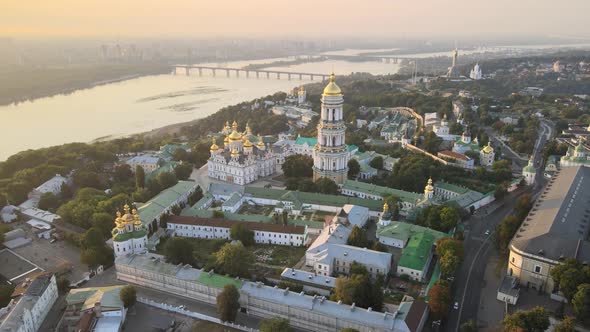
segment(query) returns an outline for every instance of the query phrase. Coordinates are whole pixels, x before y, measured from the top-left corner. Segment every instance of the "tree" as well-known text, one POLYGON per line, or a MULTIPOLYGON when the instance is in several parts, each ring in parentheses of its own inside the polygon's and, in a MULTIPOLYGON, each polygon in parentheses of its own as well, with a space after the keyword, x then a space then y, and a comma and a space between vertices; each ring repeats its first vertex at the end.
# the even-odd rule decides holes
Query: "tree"
POLYGON ((254 244, 254 232, 246 228, 243 223, 235 223, 231 226, 230 231, 230 235, 231 239, 235 240, 239 240, 245 246, 250 246, 254 244))
POLYGON ((359 162, 356 159, 352 158, 354 159, 350 159, 347 164, 348 170, 348 178, 352 179, 356 179, 360 171, 360 166, 359 162))
POLYGON ((189 153, 184 149, 182 148, 177 148, 173 153, 173 160, 178 161, 188 161, 190 157, 189 153))
POLYGON ((371 307, 373 310, 380 311, 383 305, 383 292, 381 288, 383 280, 382 276, 379 276, 374 284, 371 283, 370 277, 364 266, 358 264, 356 269, 354 267, 355 273, 351 272, 350 277, 341 277, 337 278, 335 287, 331 299, 335 301, 342 301, 343 303, 350 304, 355 303, 356 306, 367 308, 371 307))
POLYGON ((189 178, 192 173, 193 169, 192 165, 188 163, 181 163, 174 168, 174 173, 177 179, 181 180, 185 180, 189 178))
POLYGON ((437 241, 436 246, 436 252, 439 257, 440 267, 441 265, 441 271, 444 276, 449 276, 453 275, 458 268, 462 262, 464 254, 463 242, 452 238, 442 238, 437 241))
POLYGON ((283 172, 286 177, 311 177, 313 174, 313 159, 306 155, 297 154, 286 157, 282 167, 283 172))
POLYGON ((228 274, 235 277, 249 277, 249 270, 254 261, 254 255, 240 243, 225 243, 218 251, 213 254, 214 260, 215 270, 221 273, 228 274))
POLYGON ((587 313, 590 313, 590 284, 586 283, 579 286, 577 291, 573 297, 572 304, 574 309, 575 317, 579 320, 586 323, 590 322, 590 315, 587 313))
POLYGON ((222 322, 235 322, 239 308, 239 301, 240 295, 238 290, 235 285, 231 284, 226 284, 223 289, 217 296, 217 310, 219 317, 222 322))
POLYGON ((92 215, 92 227, 101 231, 104 238, 109 237, 114 226, 114 218, 109 214, 105 212, 99 212, 92 215))
POLYGON ((368 246, 368 242, 366 232, 362 229, 355 225, 352 229, 347 240, 347 244, 350 245, 361 248, 365 248, 368 246))
POLYGON ((289 324, 289 321, 286 319, 278 317, 274 317, 270 319, 265 319, 261 321, 260 326, 260 332, 289 332, 293 331, 289 324))
POLYGON ((496 246, 501 253, 507 253, 508 245, 520 225, 520 221, 513 215, 509 215, 504 218, 496 227, 495 236, 495 242, 496 246))
POLYGON ((178 181, 174 173, 168 172, 163 172, 159 174, 156 177, 161 189, 161 190, 174 186, 178 181))
POLYGON ((451 303, 451 298, 450 289, 447 282, 443 280, 438 280, 435 284, 429 291, 429 299, 428 303, 432 314, 435 319, 441 319, 446 317, 449 311, 451 303))
POLYGON ((42 195, 39 201, 38 206, 40 209, 45 210, 52 210, 52 211, 59 207, 61 204, 61 199, 56 195, 50 192, 47 192, 42 195))
POLYGON ((376 156, 370 161, 369 165, 374 168, 380 170, 384 169, 383 168, 384 161, 382 157, 380 156, 376 156))
POLYGON ((337 184, 331 179, 326 177, 322 177, 315 182, 317 187, 318 192, 324 194, 328 194, 337 195, 338 193, 339 188, 337 184))
POLYGON ((558 324, 554 327, 554 332, 574 332, 576 331, 575 326, 575 321, 573 317, 569 316, 567 316, 558 324))
POLYGON ((449 229, 449 230, 455 227, 460 218, 460 214, 457 208, 446 207, 446 206, 441 209, 439 213, 441 226, 442 229, 449 229))
POLYGON ((389 251, 387 247, 385 245, 378 241, 375 241, 372 246, 371 249, 375 251, 383 252, 388 253, 389 251))
POLYGON ((75 186, 79 188, 88 187, 99 189, 104 189, 104 186, 98 173, 91 171, 79 170, 75 172, 73 178, 73 182, 75 186))
POLYGON ((470 320, 460 325, 460 332, 476 332, 478 331, 476 322, 474 321, 476 320, 470 320))
POLYGON ((121 300, 126 308, 128 308, 132 306, 136 303, 137 297, 136 293, 136 289, 134 286, 128 285, 122 288, 119 295, 121 300))
POLYGON ((113 173, 113 177, 116 182, 120 183, 125 182, 129 180, 133 177, 133 172, 128 164, 121 164, 117 166, 116 166, 113 173))
POLYGON ((81 242, 83 248, 91 249, 94 248, 99 248, 105 245, 105 241, 102 233, 100 229, 92 227, 83 236, 81 242))
POLYGON ((289 218, 289 214, 287 210, 283 210, 282 215, 282 216, 281 220, 283 225, 288 225, 289 218))
POLYGON ((141 166, 137 165, 135 171, 135 184, 137 189, 142 188, 144 188, 145 184, 145 173, 144 169, 141 166))
POLYGON ((427 151, 431 153, 436 153, 438 150, 438 148, 442 141, 443 140, 439 137, 433 132, 428 132, 424 135, 424 139, 422 143, 423 148, 427 151))
POLYGON ((57 278, 56 282, 58 290, 62 294, 67 292, 69 290, 70 286, 70 281, 66 278, 63 276, 61 276, 57 278))
POLYGON ((2 308, 7 306, 10 302, 12 293, 14 292, 15 286, 13 285, 0 285, 0 307, 2 308))
POLYGON ((182 238, 178 237, 174 237, 167 240, 165 245, 164 252, 167 261, 173 264, 194 264, 193 247, 189 239, 182 238))
POLYGON ((502 323, 503 327, 503 331, 508 332, 518 331, 537 332, 543 332, 548 329, 550 324, 549 317, 549 312, 544 308, 540 307, 536 307, 527 311, 518 311, 505 317, 502 323))

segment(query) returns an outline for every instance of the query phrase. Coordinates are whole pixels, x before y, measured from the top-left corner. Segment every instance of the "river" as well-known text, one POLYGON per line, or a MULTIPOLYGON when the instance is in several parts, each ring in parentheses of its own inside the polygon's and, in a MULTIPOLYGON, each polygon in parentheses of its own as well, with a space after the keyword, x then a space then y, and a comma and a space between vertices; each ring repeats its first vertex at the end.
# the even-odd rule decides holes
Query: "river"
MULTIPOLYGON (((224 107, 282 91, 287 91, 299 85, 312 82, 305 78, 301 82, 296 75, 290 81, 283 77, 279 81, 275 77, 258 79, 245 77, 235 78, 226 78, 224 73, 217 72, 217 77, 212 77, 209 72, 200 78, 195 71, 188 78, 181 69, 176 75, 161 75, 144 77, 97 86, 90 89, 76 91, 70 94, 43 98, 14 105, 0 106, 0 160, 4 160, 11 155, 23 150, 40 148, 72 142, 86 142, 105 137, 119 137, 144 132, 167 125, 194 120, 205 117, 224 107)), ((395 73, 399 69, 397 65, 374 62, 330 61, 307 63, 280 68, 285 71, 298 71, 328 73, 332 70, 341 75, 362 71, 376 74, 395 73)), ((242 67, 251 63, 269 63, 279 60, 289 60, 294 58, 280 58, 251 61, 239 61, 220 64, 212 64, 231 68, 242 67)))

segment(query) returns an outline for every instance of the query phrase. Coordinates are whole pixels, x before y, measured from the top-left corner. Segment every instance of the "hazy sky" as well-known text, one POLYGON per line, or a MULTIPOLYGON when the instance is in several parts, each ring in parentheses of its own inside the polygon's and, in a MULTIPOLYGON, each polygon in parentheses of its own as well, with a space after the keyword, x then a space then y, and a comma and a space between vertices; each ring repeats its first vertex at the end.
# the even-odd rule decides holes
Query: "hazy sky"
POLYGON ((376 36, 426 36, 457 35, 467 36, 488 35, 547 35, 590 36, 590 0, 349 0, 110 0, 0 0, 0 35, 24 37, 186 37, 247 36, 259 37, 265 35, 303 37, 376 36))

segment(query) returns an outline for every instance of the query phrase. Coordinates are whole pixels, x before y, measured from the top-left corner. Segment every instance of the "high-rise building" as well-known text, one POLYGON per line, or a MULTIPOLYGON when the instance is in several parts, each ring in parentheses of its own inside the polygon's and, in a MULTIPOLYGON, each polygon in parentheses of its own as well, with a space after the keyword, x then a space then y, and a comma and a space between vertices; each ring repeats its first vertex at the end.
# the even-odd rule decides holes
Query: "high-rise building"
POLYGON ((323 91, 321 102, 321 118, 318 127, 318 142, 314 148, 313 159, 314 159, 313 176, 314 182, 323 177, 330 178, 338 184, 342 184, 347 176, 349 156, 345 142, 345 135, 346 127, 343 118, 343 95, 341 90, 335 82, 335 76, 333 72, 330 77, 330 81, 323 91))

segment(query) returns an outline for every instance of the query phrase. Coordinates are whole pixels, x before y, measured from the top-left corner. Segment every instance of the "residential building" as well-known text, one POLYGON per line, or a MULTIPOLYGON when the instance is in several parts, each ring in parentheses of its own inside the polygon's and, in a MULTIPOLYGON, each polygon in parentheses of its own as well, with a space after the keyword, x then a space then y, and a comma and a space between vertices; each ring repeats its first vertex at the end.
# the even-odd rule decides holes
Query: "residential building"
POLYGON ((223 276, 193 268, 188 265, 175 265, 166 263, 164 257, 152 254, 118 257, 115 261, 116 274, 119 280, 212 304, 216 304, 216 298, 226 284, 234 284, 240 293, 240 306, 247 314, 262 318, 282 317, 289 320, 291 326, 301 329, 322 332, 340 331, 345 328, 354 328, 361 332, 421 332, 427 317, 427 307, 424 302, 407 298, 403 299, 399 306, 394 306, 395 313, 383 313, 331 301, 321 296, 311 296, 253 282, 223 276))
POLYGON ((33 281, 25 280, 23 284, 19 285, 22 290, 18 297, 12 300, 5 309, 5 313, 0 324, 0 331, 5 332, 34 332, 39 331, 41 325, 58 297, 58 292, 55 275, 49 274, 40 274, 33 281))
POLYGON ((192 151, 190 147, 186 144, 167 144, 165 145, 160 147, 159 156, 161 158, 166 161, 170 161, 174 159, 174 155, 177 149, 178 150, 183 150, 188 153, 192 151))
POLYGON ((28 198, 36 200, 37 204, 43 194, 51 193, 55 195, 60 194, 62 186, 68 182, 67 178, 58 174, 55 175, 55 176, 34 189, 28 194, 28 198))
POLYGON ((590 262, 589 218, 587 206, 590 195, 590 168, 578 166, 562 168, 551 178, 529 213, 517 231, 509 246, 510 251, 507 271, 508 275, 518 278, 520 285, 547 293, 557 293, 558 290, 550 274, 551 269, 568 258, 575 258, 583 262, 590 262))
POLYGON ((59 330, 70 332, 89 332, 94 331, 99 332, 115 332, 122 331, 127 312, 123 302, 120 298, 120 292, 124 286, 116 286, 83 288, 71 289, 66 298, 66 302, 67 306, 59 326, 59 330))
POLYGON ((450 162, 456 166, 467 169, 472 169, 475 167, 474 160, 464 154, 453 151, 448 150, 438 151, 437 156, 450 162))
POLYGON ((232 226, 239 223, 254 233, 254 240, 256 243, 294 246, 301 246, 306 244, 307 240, 307 227, 303 226, 278 224, 259 222, 241 222, 233 221, 217 218, 206 218, 179 216, 172 215, 167 222, 167 229, 173 232, 175 236, 208 239, 231 239, 230 234, 230 230, 232 226))
POLYGON ((312 157, 313 157, 313 150, 315 146, 317 143, 317 138, 311 138, 298 136, 294 143, 292 147, 294 153, 297 154, 306 155, 312 157))
POLYGON ((318 116, 318 113, 314 112, 310 108, 293 106, 291 105, 277 105, 272 108, 273 114, 280 115, 285 115, 289 119, 296 121, 297 127, 303 128, 311 122, 314 117, 318 116))
POLYGON ((318 143, 314 147, 313 157, 314 161, 313 172, 313 179, 316 181, 323 177, 330 178, 338 184, 342 184, 347 177, 348 165, 350 158, 350 154, 345 143, 345 136, 346 126, 343 120, 343 95, 341 90, 335 82, 335 76, 332 72, 328 85, 324 88, 321 101, 321 112, 320 121, 318 125, 318 143))
POLYGON ((159 166, 162 161, 162 159, 158 157, 151 154, 145 154, 143 155, 139 155, 128 159, 125 163, 129 165, 134 173, 137 166, 141 166, 146 174, 155 171, 159 166))

